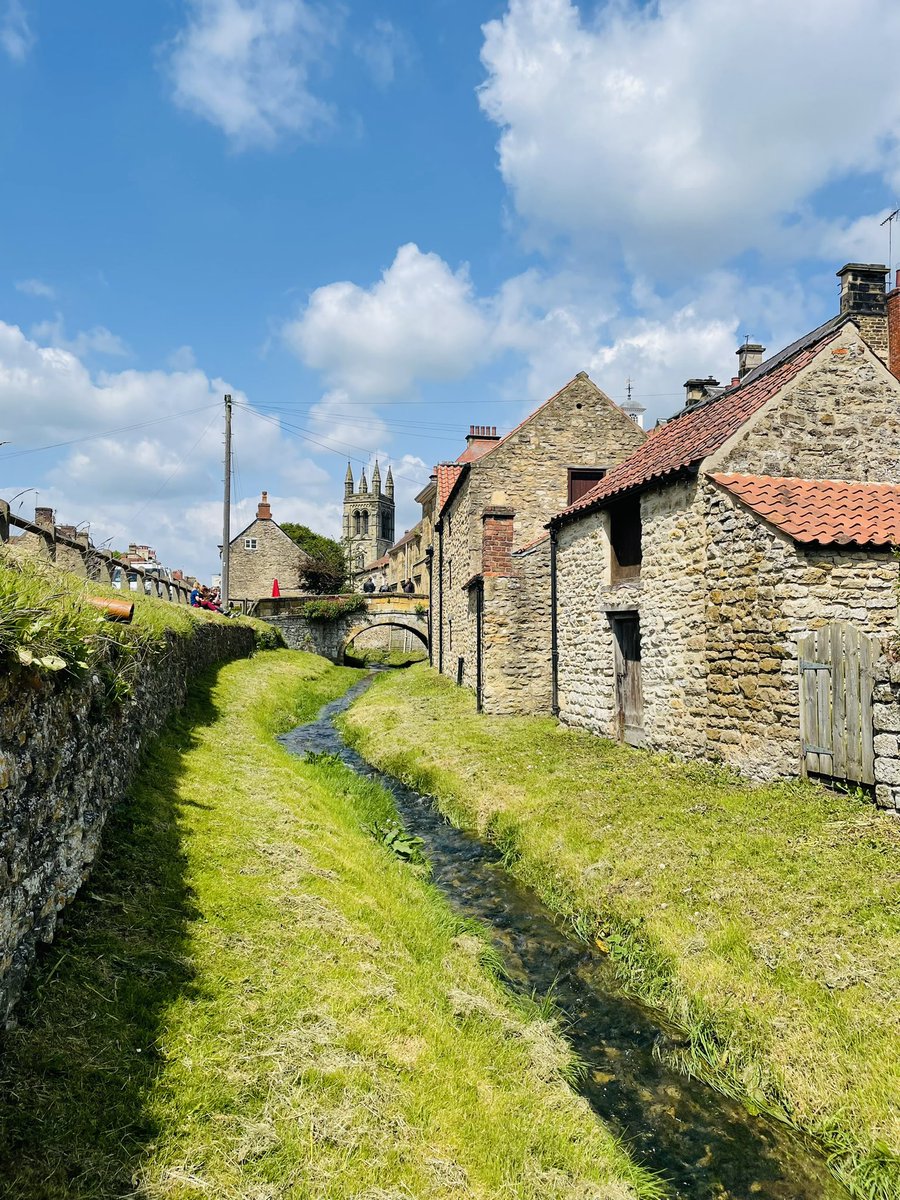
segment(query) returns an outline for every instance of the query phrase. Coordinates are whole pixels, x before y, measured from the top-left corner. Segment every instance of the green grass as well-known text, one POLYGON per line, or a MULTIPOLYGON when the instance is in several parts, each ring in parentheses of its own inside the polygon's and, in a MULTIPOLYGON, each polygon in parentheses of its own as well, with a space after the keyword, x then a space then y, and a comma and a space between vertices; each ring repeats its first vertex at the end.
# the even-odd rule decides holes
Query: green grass
POLYGON ((427 651, 418 649, 409 650, 380 648, 374 647, 358 649, 351 645, 348 649, 349 656, 356 662, 367 665, 381 665, 396 668, 406 667, 415 663, 424 662, 427 658, 427 651))
POLYGON ((407 865, 367 831, 393 823, 389 794, 327 757, 300 762, 274 741, 274 735, 307 719, 359 675, 313 656, 280 651, 225 666, 170 726, 144 764, 130 798, 109 818, 100 859, 31 980, 0 1055, 0 1196, 25 1200, 97 1200, 135 1195, 150 1200, 317 1198, 324 1200, 469 1197, 479 1200, 651 1200, 660 1190, 627 1156, 566 1082, 576 1065, 554 1026, 504 992, 492 972, 488 945, 455 917, 419 867, 407 865))
POLYGON ((344 719, 349 734, 369 760, 437 798, 450 818, 493 839, 503 850, 508 866, 583 936, 601 940, 629 988, 670 1015, 692 1038, 683 1067, 811 1132, 829 1149, 835 1170, 862 1196, 897 1200, 900 1188, 900 823, 863 800, 799 782, 752 788, 717 768, 685 764, 562 728, 552 719, 477 716, 472 695, 428 670, 417 669, 381 677, 344 719))
MULTIPOLYGON (((136 592, 121 593, 110 586, 84 580, 36 560, 17 561, 14 557, 0 555, 0 666, 13 670, 76 677, 88 671, 98 671, 109 680, 111 698, 127 694, 134 678, 146 667, 148 659, 166 647, 168 637, 189 634, 200 625, 231 620, 206 610, 195 609, 136 592), (133 600, 134 614, 131 624, 108 621, 89 601, 90 597, 133 600)), ((282 642, 275 628, 265 622, 239 618, 254 629, 258 648, 273 648, 282 642)))

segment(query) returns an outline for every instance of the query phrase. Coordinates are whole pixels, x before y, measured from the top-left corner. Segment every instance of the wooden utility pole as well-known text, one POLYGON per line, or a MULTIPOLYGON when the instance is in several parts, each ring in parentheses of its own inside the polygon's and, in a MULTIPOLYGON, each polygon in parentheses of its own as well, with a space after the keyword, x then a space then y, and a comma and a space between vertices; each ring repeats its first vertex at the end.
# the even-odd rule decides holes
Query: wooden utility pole
POLYGON ((224 396, 225 414, 224 488, 223 519, 222 570, 220 603, 227 609, 229 600, 229 564, 231 485, 231 443, 232 397, 228 394, 224 396))

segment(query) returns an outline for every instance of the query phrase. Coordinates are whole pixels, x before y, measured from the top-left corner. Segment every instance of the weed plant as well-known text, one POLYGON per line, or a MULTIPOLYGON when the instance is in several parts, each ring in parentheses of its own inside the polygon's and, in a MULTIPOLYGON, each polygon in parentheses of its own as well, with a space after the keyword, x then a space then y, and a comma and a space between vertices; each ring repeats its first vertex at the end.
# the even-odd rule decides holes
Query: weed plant
POLYGON ((857 794, 841 794, 801 781, 753 787, 722 770, 636 750, 562 727, 550 719, 478 716, 472 695, 427 669, 382 675, 344 718, 345 732, 369 760, 421 791, 433 794, 448 818, 493 840, 506 864, 583 938, 611 956, 626 987, 664 1012, 690 1036, 680 1067, 814 1135, 827 1150, 837 1175, 866 1200, 899 1200, 900 1190, 900 823, 857 794))

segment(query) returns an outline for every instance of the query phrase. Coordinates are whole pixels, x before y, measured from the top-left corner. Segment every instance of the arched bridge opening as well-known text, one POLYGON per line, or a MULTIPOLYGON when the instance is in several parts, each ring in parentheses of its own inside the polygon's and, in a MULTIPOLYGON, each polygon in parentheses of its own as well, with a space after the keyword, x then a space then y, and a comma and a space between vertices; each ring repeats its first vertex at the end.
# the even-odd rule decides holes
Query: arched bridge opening
POLYGON ((337 663, 343 662, 348 649, 365 634, 376 644, 382 639, 389 642, 392 636, 391 630, 400 630, 405 641, 413 640, 427 652, 429 629, 427 597, 393 593, 362 597, 356 596, 352 613, 336 611, 334 615, 322 616, 322 600, 343 601, 347 597, 282 597, 258 601, 252 614, 268 621, 280 629, 287 645, 291 648, 316 653, 337 663), (309 611, 318 612, 319 616, 310 616, 309 611))
POLYGON ((384 618, 358 624, 348 632, 339 650, 338 661, 350 665, 365 665, 382 663, 389 666, 405 666, 426 658, 428 653, 428 643, 427 630, 401 619, 384 618))

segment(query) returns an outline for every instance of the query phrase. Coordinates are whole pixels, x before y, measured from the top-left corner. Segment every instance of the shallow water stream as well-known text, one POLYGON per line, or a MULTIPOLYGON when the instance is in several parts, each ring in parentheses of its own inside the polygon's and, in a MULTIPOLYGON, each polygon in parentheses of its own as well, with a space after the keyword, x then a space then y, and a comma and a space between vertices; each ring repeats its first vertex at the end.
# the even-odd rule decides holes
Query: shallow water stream
POLYGON ((336 754, 357 773, 377 780, 391 792, 407 830, 423 839, 435 882, 458 913, 481 920, 501 954, 512 990, 542 996, 550 992, 565 1021, 565 1035, 588 1070, 578 1088, 604 1122, 624 1140, 635 1159, 664 1178, 674 1197, 701 1200, 820 1200, 847 1196, 825 1166, 821 1153, 783 1124, 766 1117, 752 1117, 742 1105, 666 1065, 666 1054, 686 1044, 660 1014, 623 995, 608 959, 569 938, 535 895, 518 884, 502 866, 495 848, 447 824, 432 801, 374 768, 346 744, 333 721, 372 683, 372 675, 323 708, 317 720, 280 738, 293 753, 323 752, 336 754))

